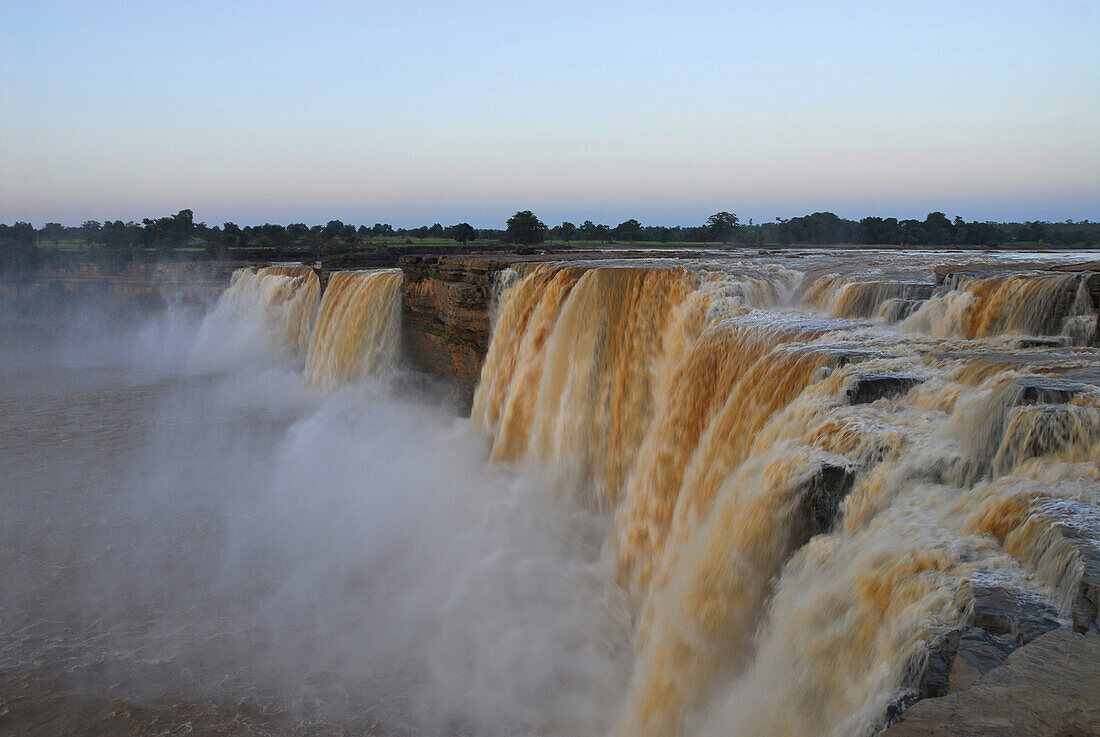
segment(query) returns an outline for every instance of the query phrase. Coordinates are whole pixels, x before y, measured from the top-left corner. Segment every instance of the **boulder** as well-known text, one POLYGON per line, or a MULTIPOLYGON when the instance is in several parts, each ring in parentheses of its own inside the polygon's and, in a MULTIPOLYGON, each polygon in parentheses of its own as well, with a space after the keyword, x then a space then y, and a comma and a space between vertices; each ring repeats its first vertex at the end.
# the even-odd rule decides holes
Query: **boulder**
POLYGON ((1069 401, 1078 394, 1086 390, 1085 385, 1054 378, 1044 377, 1022 377, 1016 382, 1021 391, 1017 404, 1027 405, 1038 404, 1063 404, 1069 401))
POLYGON ((1056 629, 1041 636, 1008 656, 1005 662, 982 675, 969 688, 938 698, 923 699, 905 711, 900 720, 883 733, 884 737, 1084 737, 1100 735, 1100 634, 1076 634, 1064 629, 1056 629))
POLYGON ((968 581, 959 592, 960 608, 969 609, 970 615, 965 626, 947 631, 929 643, 926 661, 915 665, 911 670, 910 682, 915 684, 913 698, 935 698, 967 687, 978 678, 1001 664, 1013 651, 1049 631, 1059 627, 1058 612, 1054 606, 1029 592, 995 583, 968 581))
POLYGON ((854 483, 856 473, 854 467, 824 462, 812 478, 805 497, 806 511, 809 522, 809 532, 811 536, 829 532, 834 525, 840 504, 850 491, 854 483))
POLYGON ((890 398, 902 394, 923 381, 921 377, 906 373, 884 373, 882 374, 860 374, 853 385, 847 389, 846 396, 849 404, 863 404, 886 398, 890 398))
MULTIPOLYGON (((992 634, 979 627, 973 627, 958 636, 957 649, 947 672, 946 693, 953 693, 970 687, 979 678, 1002 664, 1017 647, 1006 637, 992 634)), ((938 696, 946 695, 941 692, 929 695, 938 696)))
POLYGON ((1067 341, 1065 338, 1057 337, 1028 337, 1016 339, 1013 343, 1013 346, 1018 349, 1049 348, 1057 348, 1064 347, 1067 341))
POLYGON ((888 323, 894 323, 902 321, 914 313, 927 301, 923 299, 893 299, 885 303, 883 313, 884 320, 888 323))

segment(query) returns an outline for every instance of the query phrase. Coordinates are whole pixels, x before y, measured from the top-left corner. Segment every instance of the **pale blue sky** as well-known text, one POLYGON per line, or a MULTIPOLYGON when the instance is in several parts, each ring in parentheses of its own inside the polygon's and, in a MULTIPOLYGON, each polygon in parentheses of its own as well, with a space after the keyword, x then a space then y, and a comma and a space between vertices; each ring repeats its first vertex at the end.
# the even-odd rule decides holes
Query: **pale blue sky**
POLYGON ((614 224, 631 217, 653 224, 697 224, 719 209, 760 221, 826 209, 851 218, 872 214, 913 217, 935 209, 970 219, 1100 219, 1100 1, 996 2, 516 2, 400 2, 65 2, 0 0, 0 222, 132 218, 168 214, 189 206, 205 222, 390 222, 396 225, 465 221, 496 228, 517 209, 532 209, 548 222, 594 220, 614 224))

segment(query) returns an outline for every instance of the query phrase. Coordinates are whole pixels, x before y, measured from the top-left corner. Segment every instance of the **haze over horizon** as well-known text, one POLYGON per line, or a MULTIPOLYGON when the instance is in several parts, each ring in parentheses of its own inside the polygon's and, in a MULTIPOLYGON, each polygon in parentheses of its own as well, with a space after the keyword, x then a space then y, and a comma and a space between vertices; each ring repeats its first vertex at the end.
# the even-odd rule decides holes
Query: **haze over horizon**
POLYGON ((139 219, 191 208, 205 222, 389 222, 399 227, 468 221, 478 227, 500 227, 515 210, 532 209, 547 223, 588 219, 613 224, 632 217, 649 224, 698 224, 720 209, 760 222, 827 210, 852 219, 868 215, 921 218, 933 210, 971 220, 1100 220, 1100 2, 1072 0, 1043 4, 1019 2, 843 3, 840 10, 809 2, 736 3, 532 3, 415 1, 403 3, 266 3, 0 2, 5 38, 0 58, 0 222, 139 219))

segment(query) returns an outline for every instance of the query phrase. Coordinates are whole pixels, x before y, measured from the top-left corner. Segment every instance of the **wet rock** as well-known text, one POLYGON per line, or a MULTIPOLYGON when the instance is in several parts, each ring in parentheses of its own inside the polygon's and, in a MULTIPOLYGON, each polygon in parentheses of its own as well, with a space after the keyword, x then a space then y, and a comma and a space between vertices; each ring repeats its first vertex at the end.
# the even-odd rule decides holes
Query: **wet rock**
POLYGON ((894 299, 885 304, 883 315, 885 322, 890 323, 894 323, 902 321, 914 313, 924 305, 926 301, 925 299, 894 299))
POLYGON ((919 699, 939 697, 948 694, 951 675, 958 651, 962 633, 956 628, 945 633, 929 644, 927 658, 923 663, 918 663, 913 667, 907 680, 916 683, 915 690, 908 693, 906 705, 899 701, 895 706, 896 714, 889 721, 896 721, 896 717, 910 704, 919 699))
POLYGON ((1086 286, 1085 287, 1089 294, 1094 309, 1100 309, 1100 261, 1092 261, 1079 264, 1075 264, 1059 266, 1054 267, 1054 270, 1064 272, 1083 273, 1088 274, 1084 277, 1086 286))
POLYGON ((846 394, 849 403, 854 405, 868 403, 884 398, 889 398, 902 394, 923 381, 921 377, 911 374, 900 373, 860 374, 854 384, 847 389, 846 394))
POLYGON ((1002 664, 1012 652, 1047 632, 1060 627, 1057 608, 1027 591, 986 582, 970 581, 959 592, 959 607, 971 610, 966 626, 947 631, 929 643, 926 660, 913 664, 908 680, 914 684, 909 700, 938 697, 966 688, 983 675, 1002 664))
POLYGON ((964 264, 945 264, 934 267, 935 282, 938 286, 961 277, 984 277, 999 273, 1041 272, 1064 269, 1052 269, 1049 264, 1045 264, 1041 262, 1021 262, 1015 263, 1010 266, 1002 262, 985 263, 981 262, 973 262, 964 264))
POLYGON ((1057 526, 1054 532, 1070 550, 1070 576, 1076 571, 1080 571, 1080 580, 1073 589, 1070 614, 1073 628, 1076 632, 1100 631, 1100 548, 1095 537, 1097 533, 1095 509, 1092 514, 1083 514, 1057 526), (1093 522, 1091 529, 1087 527, 1093 522))
POLYGON ((1057 337, 1051 337, 1047 338, 1039 337, 1029 337, 1017 339, 1013 343, 1013 347, 1020 349, 1047 348, 1059 348, 1066 345, 1066 339, 1057 337))
POLYGON ((1100 260, 1092 260, 1090 261, 1054 266, 1053 270, 1059 271, 1080 273, 1081 272, 1100 272, 1100 260))
POLYGON ((860 281, 849 283, 844 294, 843 305, 839 307, 841 314, 837 315, 849 318, 869 318, 877 316, 893 303, 902 302, 922 302, 930 298, 937 288, 934 284, 891 281, 860 281))
MULTIPOLYGON (((991 634, 979 627, 974 627, 960 635, 954 659, 950 666, 948 673, 946 693, 951 693, 968 688, 979 678, 1002 664, 1017 647, 1008 637, 991 634)), ((945 693, 938 693, 934 696, 941 696, 945 693)))
POLYGON ((1018 404, 1063 404, 1069 401, 1076 395, 1086 390, 1084 385, 1053 378, 1043 377, 1025 377, 1017 380, 1017 384, 1021 390, 1018 404))
POLYGON ((939 698, 924 699, 906 710, 898 722, 884 732, 885 737, 973 737, 995 735, 1006 737, 1081 737, 1100 733, 1100 634, 1082 635, 1059 629, 1045 634, 1011 654, 1004 663, 979 677, 971 687, 939 698))
POLYGON ((904 299, 913 301, 922 302, 932 297, 936 290, 936 286, 932 284, 922 283, 903 283, 901 285, 904 299))
POLYGON ((1082 550, 1083 573, 1082 580, 1074 602, 1072 614, 1072 623, 1075 631, 1083 633, 1089 631, 1095 632, 1100 631, 1100 551, 1093 549, 1082 550))
POLYGON ((809 488, 805 496, 809 523, 809 532, 811 536, 829 532, 835 523, 840 504, 850 491, 854 483, 856 473, 854 468, 849 466, 825 463, 811 479, 809 488))
POLYGON ((1058 627, 1058 612, 1053 606, 1027 592, 999 585, 979 582, 969 582, 967 587, 969 596, 973 600, 972 625, 991 634, 1008 637, 1016 646, 1025 644, 1042 634, 1058 627))
POLYGON ((830 364, 834 369, 864 361, 884 357, 883 353, 859 348, 844 346, 823 346, 815 349, 820 352, 829 355, 831 359, 830 364))

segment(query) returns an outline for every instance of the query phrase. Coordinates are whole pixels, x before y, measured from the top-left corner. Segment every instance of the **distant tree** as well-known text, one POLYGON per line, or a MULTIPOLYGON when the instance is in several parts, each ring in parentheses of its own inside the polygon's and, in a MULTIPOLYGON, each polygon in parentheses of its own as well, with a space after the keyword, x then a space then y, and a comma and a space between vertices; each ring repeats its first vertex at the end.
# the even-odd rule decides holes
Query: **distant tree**
POLYGON ((653 226, 646 229, 648 232, 647 239, 651 239, 661 243, 666 243, 670 240, 671 228, 664 226, 653 226))
POLYGON ((1016 239, 1020 241, 1031 242, 1043 242, 1046 234, 1044 224, 1038 221, 1024 223, 1024 225, 1017 233, 1016 239))
POLYGON ((45 224, 39 232, 40 239, 52 241, 56 243, 61 240, 65 233, 65 227, 59 223, 51 222, 45 224))
POLYGON ((860 226, 853 221, 845 220, 830 212, 817 212, 810 215, 793 218, 782 222, 780 229, 787 232, 792 242, 822 245, 851 242, 860 238, 860 226))
POLYGON ((222 248, 227 252, 231 249, 242 248, 246 245, 245 235, 241 228, 233 222, 225 222, 222 227, 222 248))
POLYGON ((727 244, 734 236, 738 223, 738 218, 735 214, 723 211, 712 215, 706 222, 706 226, 710 239, 727 244))
POLYGON ((175 216, 152 219, 146 218, 142 221, 144 226, 138 234, 137 241, 143 246, 154 247, 163 252, 170 252, 176 248, 188 245, 194 236, 193 212, 188 209, 179 211, 175 216))
POLYGON ((936 211, 927 214, 924 223, 925 227, 929 229, 947 229, 951 228, 951 223, 943 212, 936 211))
POLYGON ((172 219, 174 228, 174 236, 181 245, 185 244, 192 238, 194 229, 193 211, 189 209, 180 210, 172 219))
POLYGON ((434 223, 429 229, 429 237, 434 238, 443 238, 445 235, 443 226, 439 223, 434 223))
POLYGON ((535 244, 544 242, 547 230, 547 226, 538 219, 530 210, 518 212, 507 221, 507 229, 505 235, 505 240, 510 243, 525 245, 535 244))
POLYGON ((929 238, 922 222, 914 219, 907 219, 899 222, 899 226, 901 231, 901 245, 911 246, 928 244, 929 238))
POLYGON ((575 234, 577 229, 575 224, 565 221, 559 227, 560 236, 563 241, 567 242, 571 241, 575 234))
POLYGON ((42 256, 36 244, 36 231, 32 224, 25 222, 16 222, 12 226, 0 225, 0 273, 13 272, 36 268, 41 264, 42 256))
POLYGON ((477 238, 476 230, 469 224, 464 222, 451 227, 452 238, 459 243, 465 244, 469 241, 477 238))
POLYGON ((616 240, 631 242, 638 240, 642 229, 641 224, 635 219, 630 219, 620 224, 613 229, 612 234, 616 240))
POLYGON ((938 211, 927 214, 923 226, 927 242, 934 245, 945 245, 950 244, 954 241, 955 229, 944 213, 938 211))
POLYGON ((343 237, 345 226, 343 222, 339 220, 330 220, 323 229, 321 235, 324 240, 335 240, 343 237))
POLYGON ((609 244, 614 242, 613 234, 609 226, 602 224, 593 226, 593 239, 604 243, 609 244))
POLYGON ((346 225, 341 235, 340 241, 343 245, 344 249, 349 252, 355 250, 359 245, 359 240, 357 230, 354 225, 346 225))
POLYGON ((102 225, 98 221, 90 220, 84 222, 81 227, 83 239, 86 244, 90 244, 98 242, 102 225))

